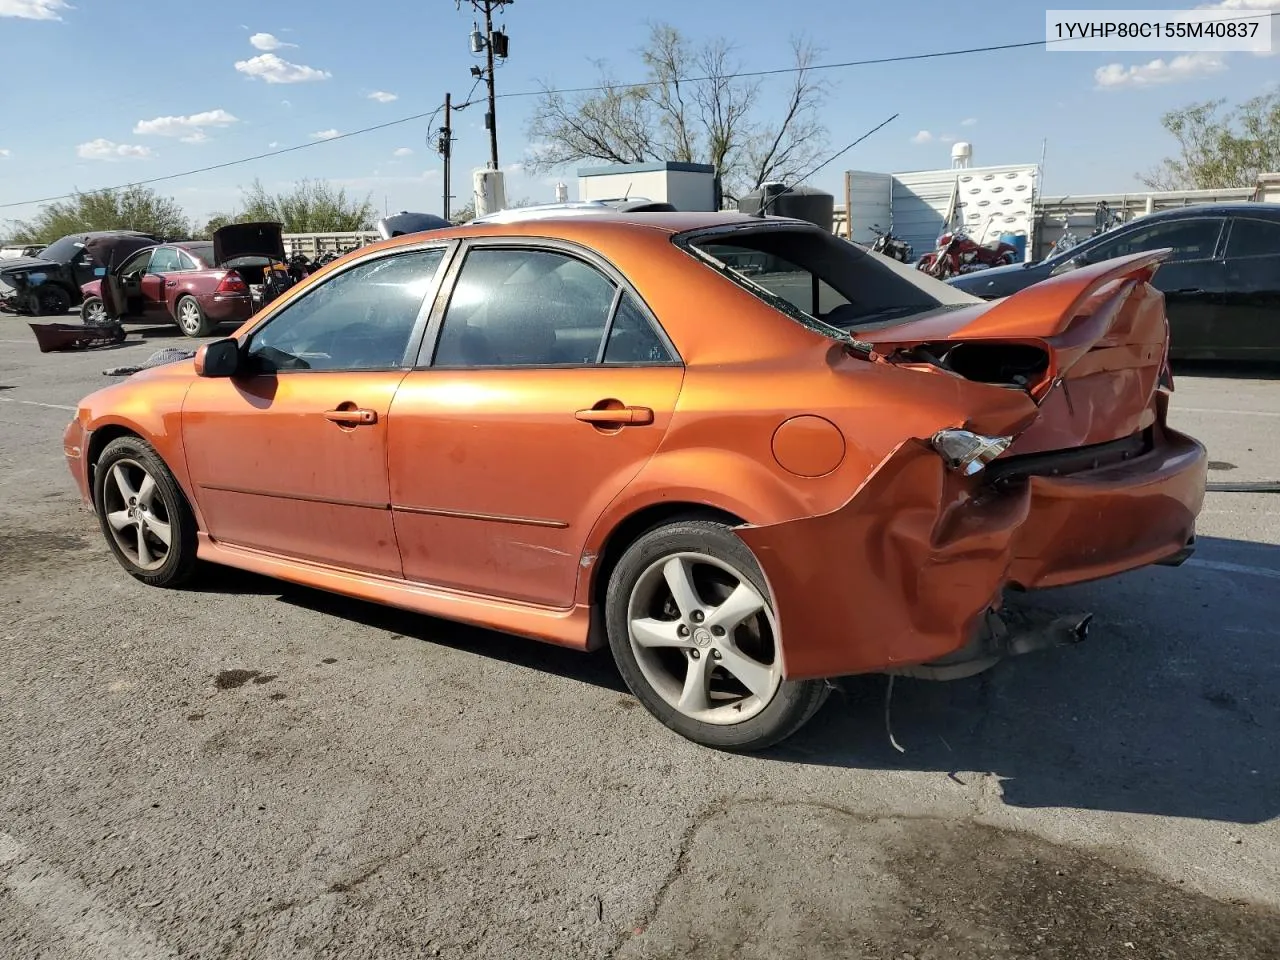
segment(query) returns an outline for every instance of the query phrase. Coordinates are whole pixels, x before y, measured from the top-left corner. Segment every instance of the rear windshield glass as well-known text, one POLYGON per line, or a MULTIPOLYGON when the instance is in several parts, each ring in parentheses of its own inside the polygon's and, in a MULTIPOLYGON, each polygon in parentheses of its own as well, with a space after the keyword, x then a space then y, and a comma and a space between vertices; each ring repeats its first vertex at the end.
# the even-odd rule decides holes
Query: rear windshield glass
POLYGON ((676 240, 709 260, 710 264, 772 305, 807 326, 829 334, 831 326, 847 332, 883 327, 917 318, 923 314, 970 305, 980 300, 917 270, 821 230, 798 227, 761 227, 688 234, 676 240))

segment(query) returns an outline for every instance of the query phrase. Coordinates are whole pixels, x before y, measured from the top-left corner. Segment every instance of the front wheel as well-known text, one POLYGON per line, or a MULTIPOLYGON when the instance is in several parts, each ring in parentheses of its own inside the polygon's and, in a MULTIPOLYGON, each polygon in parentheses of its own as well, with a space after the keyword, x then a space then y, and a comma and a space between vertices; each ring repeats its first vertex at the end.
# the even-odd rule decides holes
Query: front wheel
POLYGON ((125 436, 109 442, 99 458, 94 471, 94 501, 101 528, 117 560, 135 578, 149 585, 166 587, 177 586, 189 579, 195 569, 198 537, 194 516, 176 480, 154 449, 139 437, 125 436))
POLYGON ((629 690, 664 724, 690 740, 718 749, 745 751, 764 749, 792 735, 816 713, 829 693, 825 681, 784 681, 776 621, 766 582, 750 549, 723 523, 693 520, 670 523, 649 532, 632 544, 614 569, 607 588, 605 610, 610 648, 629 690))
POLYGON ((103 301, 100 297, 93 296, 85 300, 81 307, 80 313, 82 322, 86 325, 95 326, 103 326, 111 322, 103 301))
POLYGON ((66 291, 57 286, 47 285, 38 288, 32 293, 33 313, 37 316, 59 316, 64 315, 69 311, 71 304, 70 297, 66 291))

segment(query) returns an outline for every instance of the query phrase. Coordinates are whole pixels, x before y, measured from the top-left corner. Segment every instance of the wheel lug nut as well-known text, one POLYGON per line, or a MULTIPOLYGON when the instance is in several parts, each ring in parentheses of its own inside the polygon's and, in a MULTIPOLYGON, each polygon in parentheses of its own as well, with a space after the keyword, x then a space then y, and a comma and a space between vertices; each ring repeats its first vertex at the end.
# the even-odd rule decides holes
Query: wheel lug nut
POLYGON ((677 629, 678 635, 682 637, 687 637, 690 632, 689 628, 685 624, 680 624, 677 629))
POLYGON ((713 635, 719 637, 725 635, 725 629, 721 626, 717 625, 711 628, 713 635))
POLYGON ((695 610, 691 615, 691 620, 695 623, 701 623, 704 621, 705 617, 704 613, 699 610, 695 610))
POLYGON ((712 650, 711 655, 714 660, 722 660, 722 654, 717 650, 712 650))
POLYGON ((700 659, 700 652, 696 649, 690 651, 691 658, 694 660, 700 659))

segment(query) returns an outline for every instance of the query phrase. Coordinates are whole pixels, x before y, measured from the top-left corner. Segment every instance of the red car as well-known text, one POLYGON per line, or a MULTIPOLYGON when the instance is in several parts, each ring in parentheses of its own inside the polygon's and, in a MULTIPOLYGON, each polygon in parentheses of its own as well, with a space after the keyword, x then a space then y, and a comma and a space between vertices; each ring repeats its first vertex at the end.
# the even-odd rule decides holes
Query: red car
POLYGON ((277 223, 234 224, 217 231, 211 241, 188 241, 160 244, 142 249, 103 276, 82 286, 84 301, 80 314, 85 324, 98 324, 113 319, 175 322, 187 337, 209 336, 220 322, 244 323, 266 300, 263 291, 265 277, 280 275, 287 286, 281 225, 277 223))

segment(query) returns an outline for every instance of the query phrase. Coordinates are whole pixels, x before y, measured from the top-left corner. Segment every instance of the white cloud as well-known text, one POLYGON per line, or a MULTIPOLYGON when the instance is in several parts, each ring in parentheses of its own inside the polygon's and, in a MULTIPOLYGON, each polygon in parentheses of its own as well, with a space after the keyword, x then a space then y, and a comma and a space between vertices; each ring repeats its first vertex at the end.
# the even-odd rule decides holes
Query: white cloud
POLYGON ((276 149, 279 145, 277 141, 273 141, 268 144, 268 149, 276 149))
POLYGON ((273 51, 281 48, 290 47, 296 47, 298 44, 288 43, 280 40, 270 33, 260 32, 252 35, 249 39, 250 44, 258 50, 267 51, 273 51))
POLYGON ((934 138, 932 133, 927 130, 921 130, 911 138, 911 141, 916 144, 923 144, 931 142, 934 138))
POLYGON ((236 70, 252 78, 261 79, 268 83, 289 84, 325 80, 331 78, 331 73, 308 66, 291 63, 271 53, 265 53, 244 61, 237 61, 234 66, 236 70))
POLYGON ((961 126, 966 127, 972 127, 977 125, 978 121, 976 118, 969 117, 961 121, 961 126))
POLYGON ((380 103, 389 103, 398 99, 398 95, 383 91, 375 91, 368 95, 368 99, 376 101, 380 103))
POLYGON ((1119 63, 1114 63, 1098 68, 1095 72, 1095 81, 1098 88, 1112 88, 1129 86, 1140 87, 1201 78, 1227 69, 1220 55, 1211 53, 1182 54, 1167 61, 1161 58, 1154 59, 1145 64, 1135 64, 1127 67, 1119 63))
POLYGON ((222 108, 184 116, 169 116, 159 117, 149 120, 140 120, 133 129, 134 134, 168 136, 180 136, 189 135, 194 131, 200 133, 203 140, 203 127, 224 127, 239 122, 237 118, 222 108))
POLYGON ((11 158, 12 154, 11 150, 3 148, 0 148, 0 159, 7 159, 11 158))
POLYGON ((180 138, 181 142, 189 144, 197 144, 207 142, 209 139, 203 130, 197 130, 191 134, 180 138))
POLYGON ((508 174, 520 174, 524 169, 524 164, 521 162, 515 162, 508 165, 503 168, 504 172, 508 174))
POLYGON ((322 131, 314 132, 310 135, 312 139, 319 140, 325 140, 334 138, 339 136, 339 130, 332 128, 322 131))
POLYGON ((951 143, 955 142, 957 138, 953 135, 949 134, 940 135, 938 139, 943 143, 951 143))
POLYGON ((60 11, 75 9, 63 0, 0 0, 0 17, 10 17, 35 20, 61 20, 60 11))
POLYGON ((104 138, 98 138, 92 141, 80 144, 76 148, 77 155, 83 159, 104 160, 136 159, 149 158, 153 155, 150 148, 143 146, 119 144, 104 138))
POLYGON ((412 155, 414 153, 413 149, 406 147, 402 147, 397 149, 393 152, 393 156, 398 157, 404 157, 412 155))

